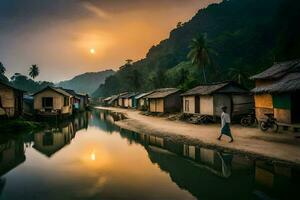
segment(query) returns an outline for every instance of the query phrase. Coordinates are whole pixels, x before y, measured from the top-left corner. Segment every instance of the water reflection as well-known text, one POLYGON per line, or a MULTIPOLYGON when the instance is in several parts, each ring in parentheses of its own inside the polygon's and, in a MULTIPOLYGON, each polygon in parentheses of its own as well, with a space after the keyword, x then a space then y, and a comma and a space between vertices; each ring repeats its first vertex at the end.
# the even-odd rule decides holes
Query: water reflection
POLYGON ((86 113, 77 116, 73 119, 62 123, 54 124, 45 130, 16 138, 0 138, 0 199, 7 199, 97 199, 101 198, 108 199, 240 199, 285 199, 297 194, 297 189, 300 185, 299 180, 300 173, 298 167, 280 164, 249 158, 242 155, 234 155, 228 152, 216 151, 198 145, 180 142, 171 137, 163 137, 134 132, 122 129, 116 126, 114 122, 124 117, 116 113, 94 111, 90 113, 86 113))

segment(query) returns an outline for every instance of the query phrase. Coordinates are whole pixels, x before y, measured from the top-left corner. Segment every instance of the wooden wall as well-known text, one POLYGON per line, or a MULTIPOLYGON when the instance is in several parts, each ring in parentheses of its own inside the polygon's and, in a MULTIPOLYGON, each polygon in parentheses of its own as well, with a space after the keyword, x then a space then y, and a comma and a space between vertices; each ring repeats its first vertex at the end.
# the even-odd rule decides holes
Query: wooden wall
POLYGON ((118 105, 122 107, 124 106, 123 103, 123 99, 122 98, 118 98, 118 105))
POLYGON ((202 95, 201 97, 200 95, 200 114, 203 115, 212 115, 210 116, 214 115, 214 111, 213 104, 214 104, 213 100, 213 96, 206 95, 202 95))
POLYGON ((5 113, 8 117, 15 117, 21 114, 23 110, 23 92, 16 90, 13 89, 4 85, 0 84, 0 96, 2 107, 5 113))
POLYGON ((149 109, 150 112, 159 112, 163 113, 164 111, 164 99, 149 99, 150 104, 149 109))
POLYGON ((168 113, 175 112, 180 112, 182 107, 182 100, 180 96, 180 92, 179 92, 172 94, 166 97, 165 96, 164 103, 164 112, 170 112, 168 113))
POLYGON ((227 113, 231 115, 232 114, 231 110, 232 110, 231 96, 226 94, 217 94, 213 95, 213 115, 216 116, 220 117, 222 112, 222 107, 225 106, 227 107, 227 113))
POLYGON ((124 107, 128 108, 129 106, 129 101, 126 97, 126 99, 124 99, 124 107))
POLYGON ((254 97, 251 95, 245 94, 247 95, 232 95, 232 101, 233 105, 232 114, 233 116, 247 114, 252 110, 254 109, 254 97))
POLYGON ((132 98, 129 98, 128 101, 128 107, 130 108, 134 107, 132 106, 133 104, 132 98))
POLYGON ((267 113, 274 113, 273 104, 272 96, 269 94, 259 94, 254 96, 255 102, 255 106, 256 116, 259 121, 264 120, 265 120, 268 118, 264 115, 267 113))
POLYGON ((183 107, 182 105, 183 109, 184 114, 185 113, 189 113, 194 114, 195 112, 195 96, 184 96, 183 99, 183 107), (188 110, 186 110, 186 101, 190 102, 189 103, 188 110))

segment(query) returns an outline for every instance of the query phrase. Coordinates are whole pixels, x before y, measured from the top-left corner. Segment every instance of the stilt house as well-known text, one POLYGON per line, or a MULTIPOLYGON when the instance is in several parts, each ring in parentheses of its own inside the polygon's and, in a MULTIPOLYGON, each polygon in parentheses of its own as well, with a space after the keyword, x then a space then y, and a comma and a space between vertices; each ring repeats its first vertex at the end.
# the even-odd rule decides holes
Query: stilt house
POLYGON ((10 84, 3 81, 0 81, 0 116, 8 117, 9 118, 16 117, 22 114, 23 106, 23 91, 18 89, 14 87, 10 84))

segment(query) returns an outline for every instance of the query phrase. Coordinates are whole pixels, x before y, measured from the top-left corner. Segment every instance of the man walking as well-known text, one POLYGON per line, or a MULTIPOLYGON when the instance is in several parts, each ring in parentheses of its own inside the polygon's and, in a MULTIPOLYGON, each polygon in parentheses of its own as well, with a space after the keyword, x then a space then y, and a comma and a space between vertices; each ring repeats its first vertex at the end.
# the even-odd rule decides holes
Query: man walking
POLYGON ((222 108, 223 113, 222 111, 221 118, 221 134, 218 138, 218 140, 221 140, 222 136, 225 135, 229 136, 231 138, 230 143, 233 142, 233 139, 230 128, 230 122, 231 124, 230 116, 227 112, 227 108, 228 107, 224 106, 222 108))

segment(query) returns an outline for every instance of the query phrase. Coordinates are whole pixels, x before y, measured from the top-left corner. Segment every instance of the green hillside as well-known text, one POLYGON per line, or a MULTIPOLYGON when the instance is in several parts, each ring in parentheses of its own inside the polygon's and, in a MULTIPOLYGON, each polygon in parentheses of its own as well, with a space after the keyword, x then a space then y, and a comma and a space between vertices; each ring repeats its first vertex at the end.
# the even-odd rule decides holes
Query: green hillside
POLYGON ((300 57, 300 29, 298 23, 300 20, 300 2, 295 0, 228 0, 218 4, 211 5, 205 9, 200 10, 192 19, 181 26, 171 31, 169 38, 160 42, 161 43, 151 48, 145 58, 130 65, 125 65, 114 75, 108 78, 103 85, 101 85, 93 95, 96 96, 106 96, 125 91, 142 91, 160 87, 180 87, 185 90, 203 82, 202 77, 197 69, 188 61, 187 56, 192 39, 201 34, 206 34, 209 47, 216 53, 211 56, 214 63, 207 67, 208 82, 222 81, 242 77, 241 83, 251 88, 251 82, 244 78, 261 71, 268 67, 274 62, 298 58, 300 57))

